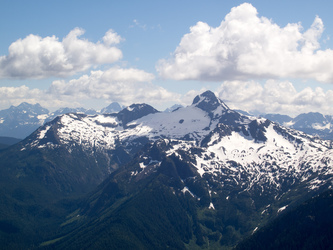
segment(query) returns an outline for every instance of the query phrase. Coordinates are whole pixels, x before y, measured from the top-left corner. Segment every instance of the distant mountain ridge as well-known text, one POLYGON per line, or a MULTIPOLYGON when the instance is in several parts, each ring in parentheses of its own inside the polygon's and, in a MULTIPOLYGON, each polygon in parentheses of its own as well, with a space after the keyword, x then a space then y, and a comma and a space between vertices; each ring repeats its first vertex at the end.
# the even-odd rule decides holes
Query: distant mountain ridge
POLYGON ((75 113, 91 115, 97 114, 116 113, 122 110, 124 107, 119 104, 115 102, 111 103, 108 107, 104 108, 99 112, 95 110, 91 109, 79 108, 62 108, 52 112, 40 106, 40 104, 29 104, 25 102, 17 106, 11 106, 10 108, 0 111, 0 136, 4 136, 24 139, 26 137, 36 130, 39 127, 45 123, 50 121, 60 115, 68 113, 75 113))
POLYGON ((4 136, 18 138, 23 138, 30 134, 37 128, 42 125, 42 122, 49 112, 47 109, 43 108, 38 104, 32 105, 24 102, 16 107, 12 106, 8 109, 0 111, 0 136, 4 136))
MULTIPOLYGON (((64 108, 51 112, 37 104, 32 105, 25 102, 17 106, 12 106, 8 109, 0 110, 0 136, 6 136, 23 139, 29 135, 38 128, 38 127, 60 115, 68 113, 75 113, 91 115, 117 113, 125 108, 125 107, 116 102, 114 102, 99 111, 93 109, 77 108, 64 108)), ((323 139, 333 140, 333 115, 323 115, 317 112, 302 113, 294 118, 287 115, 275 114, 263 114, 259 116, 278 123, 283 126, 299 130, 309 134, 317 136, 323 139)), ((164 112, 171 112, 185 106, 176 104, 171 107, 166 109, 164 112)), ((249 116, 252 114, 241 110, 234 110, 241 114, 249 116)))
POLYGON ((272 114, 261 115, 270 120, 278 123, 284 126, 302 131, 309 134, 317 136, 323 139, 328 139, 333 140, 333 115, 323 115, 317 112, 311 112, 307 113, 301 114, 293 118, 286 115, 272 114))
POLYGON ((0 136, 0 149, 5 148, 6 148, 19 142, 20 141, 22 140, 20 139, 19 139, 11 137, 4 137, 0 136))

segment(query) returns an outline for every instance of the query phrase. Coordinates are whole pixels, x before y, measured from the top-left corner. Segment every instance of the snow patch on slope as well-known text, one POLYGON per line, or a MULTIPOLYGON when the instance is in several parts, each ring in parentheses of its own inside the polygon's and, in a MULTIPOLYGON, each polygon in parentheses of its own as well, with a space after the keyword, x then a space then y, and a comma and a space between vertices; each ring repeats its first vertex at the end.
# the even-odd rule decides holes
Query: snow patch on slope
POLYGON ((325 125, 317 123, 313 123, 315 124, 312 124, 312 128, 318 130, 323 130, 327 129, 330 130, 331 128, 331 124, 329 123, 325 125))
POLYGON ((287 204, 286 206, 284 206, 278 209, 277 213, 279 213, 285 210, 288 206, 287 204))
MULTIPOLYGON (((138 134, 148 136, 151 140, 155 137, 177 138, 179 139, 190 133, 194 139, 208 134, 210 130, 206 129, 210 126, 210 119, 207 113, 198 108, 194 107, 188 107, 186 108, 181 108, 174 112, 170 113, 161 113, 151 114, 141 118, 128 124, 128 127, 136 127, 133 129, 128 131, 129 134, 138 134)), ((216 126, 217 122, 211 126, 216 126)))
MULTIPOLYGON (((303 181, 307 181, 315 173, 322 174, 326 176, 333 176, 333 151, 325 141, 317 140, 313 138, 308 140, 302 137, 300 133, 296 132, 292 137, 278 133, 274 128, 274 123, 271 123, 266 129, 265 135, 267 138, 266 142, 257 141, 251 137, 245 135, 241 132, 232 131, 231 135, 220 136, 218 132, 212 136, 210 141, 206 147, 202 147, 193 154, 191 149, 198 147, 195 142, 181 141, 177 144, 174 144, 167 154, 174 154, 182 160, 182 154, 187 152, 193 160, 191 163, 197 169, 197 173, 202 177, 206 174, 216 177, 216 181, 220 182, 221 178, 226 179, 233 185, 239 185, 245 190, 249 190, 256 185, 260 185, 263 193, 265 184, 278 189, 281 188, 281 183, 286 177, 294 184, 296 180, 303 181)), ((323 183, 319 180, 313 180, 308 188, 313 189, 318 187, 323 183)))
POLYGON ((40 131, 39 134, 39 139, 43 139, 45 136, 45 135, 47 132, 51 127, 52 126, 46 126, 45 129, 40 131))

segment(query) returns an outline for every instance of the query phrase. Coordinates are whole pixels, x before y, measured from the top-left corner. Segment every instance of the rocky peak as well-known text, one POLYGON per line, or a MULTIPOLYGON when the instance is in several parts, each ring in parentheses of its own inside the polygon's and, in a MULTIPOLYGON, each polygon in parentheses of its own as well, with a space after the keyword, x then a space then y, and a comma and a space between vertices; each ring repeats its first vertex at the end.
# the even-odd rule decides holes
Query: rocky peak
POLYGON ((117 116, 118 120, 122 121, 123 126, 132 121, 140 118, 144 116, 158 112, 156 109, 151 106, 147 104, 133 104, 125 108, 118 113, 117 116))
POLYGON ((19 105, 15 107, 16 106, 11 106, 8 110, 8 111, 15 112, 19 112, 23 111, 25 113, 30 113, 39 115, 40 114, 45 114, 49 113, 49 111, 41 106, 41 105, 37 103, 38 104, 31 104, 24 102, 19 105))
POLYGON ((102 115, 103 114, 108 113, 116 113, 122 110, 123 107, 117 102, 112 102, 111 104, 101 110, 102 115))
POLYGON ((209 113, 214 111, 219 107, 221 106, 224 112, 225 111, 229 110, 229 108, 223 101, 216 97, 214 93, 211 91, 207 91, 195 97, 192 104, 201 109, 209 113))
POLYGON ((301 114, 296 117, 295 116, 294 123, 295 127, 299 127, 304 128, 308 127, 312 128, 312 124, 314 124, 315 123, 324 125, 324 124, 328 123, 327 119, 321 114, 317 112, 308 112, 310 113, 301 114))

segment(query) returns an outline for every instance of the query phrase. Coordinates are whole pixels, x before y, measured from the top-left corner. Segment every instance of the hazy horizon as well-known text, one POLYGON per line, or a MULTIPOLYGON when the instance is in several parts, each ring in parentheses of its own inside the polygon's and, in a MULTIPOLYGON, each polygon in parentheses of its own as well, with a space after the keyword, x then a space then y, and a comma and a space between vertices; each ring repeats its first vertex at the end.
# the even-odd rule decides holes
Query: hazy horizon
POLYGON ((66 107, 79 107, 100 109, 114 101, 128 106, 133 103, 148 103, 161 111, 175 104, 190 105, 194 97, 205 90, 211 90, 231 108, 264 113, 278 113, 293 116, 301 113, 314 112, 333 115, 333 74, 331 70, 333 63, 332 40, 333 28, 330 10, 333 3, 322 5, 314 2, 284 1, 273 3, 258 1, 229 1, 200 1, 165 2, 143 1, 130 3, 102 1, 93 2, 61 1, 54 2, 36 1, 32 2, 18 1, 2 2, 4 13, 0 18, 2 38, 0 46, 0 110, 23 102, 38 103, 50 110, 66 107))

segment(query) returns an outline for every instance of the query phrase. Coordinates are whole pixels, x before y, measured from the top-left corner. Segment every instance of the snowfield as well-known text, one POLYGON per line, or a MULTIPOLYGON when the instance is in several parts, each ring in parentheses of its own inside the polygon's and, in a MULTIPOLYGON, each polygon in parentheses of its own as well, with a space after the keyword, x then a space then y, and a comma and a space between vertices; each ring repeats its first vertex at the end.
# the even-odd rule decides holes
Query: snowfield
MULTIPOLYGON (((192 160, 191 164, 195 167, 200 176, 210 175, 218 182, 229 182, 240 186, 245 190, 249 190, 258 185, 264 190, 265 184, 278 190, 287 179, 291 182, 304 182, 309 180, 309 189, 315 189, 331 180, 333 175, 333 155, 332 142, 323 140, 317 138, 292 129, 286 128, 262 118, 242 116, 231 110, 220 100, 209 95, 205 95, 206 92, 197 98, 195 103, 190 106, 182 108, 170 113, 152 113, 123 124, 116 115, 97 115, 67 114, 61 116, 56 120, 41 127, 36 133, 35 137, 22 147, 22 151, 28 147, 51 148, 58 144, 68 148, 80 146, 86 150, 98 150, 104 152, 122 146, 130 153, 134 146, 143 147, 145 143, 163 140, 167 143, 171 142, 169 148, 165 153, 169 156, 175 154, 181 161, 186 153, 192 160), (57 141, 48 141, 48 133, 55 130, 57 141), (145 142, 137 141, 141 138, 146 138, 145 142), (197 151, 191 151, 194 149, 201 149, 197 151)), ((148 165, 141 162, 140 167, 144 171, 148 165)), ((134 108, 126 108, 130 112, 135 112, 134 108)))

